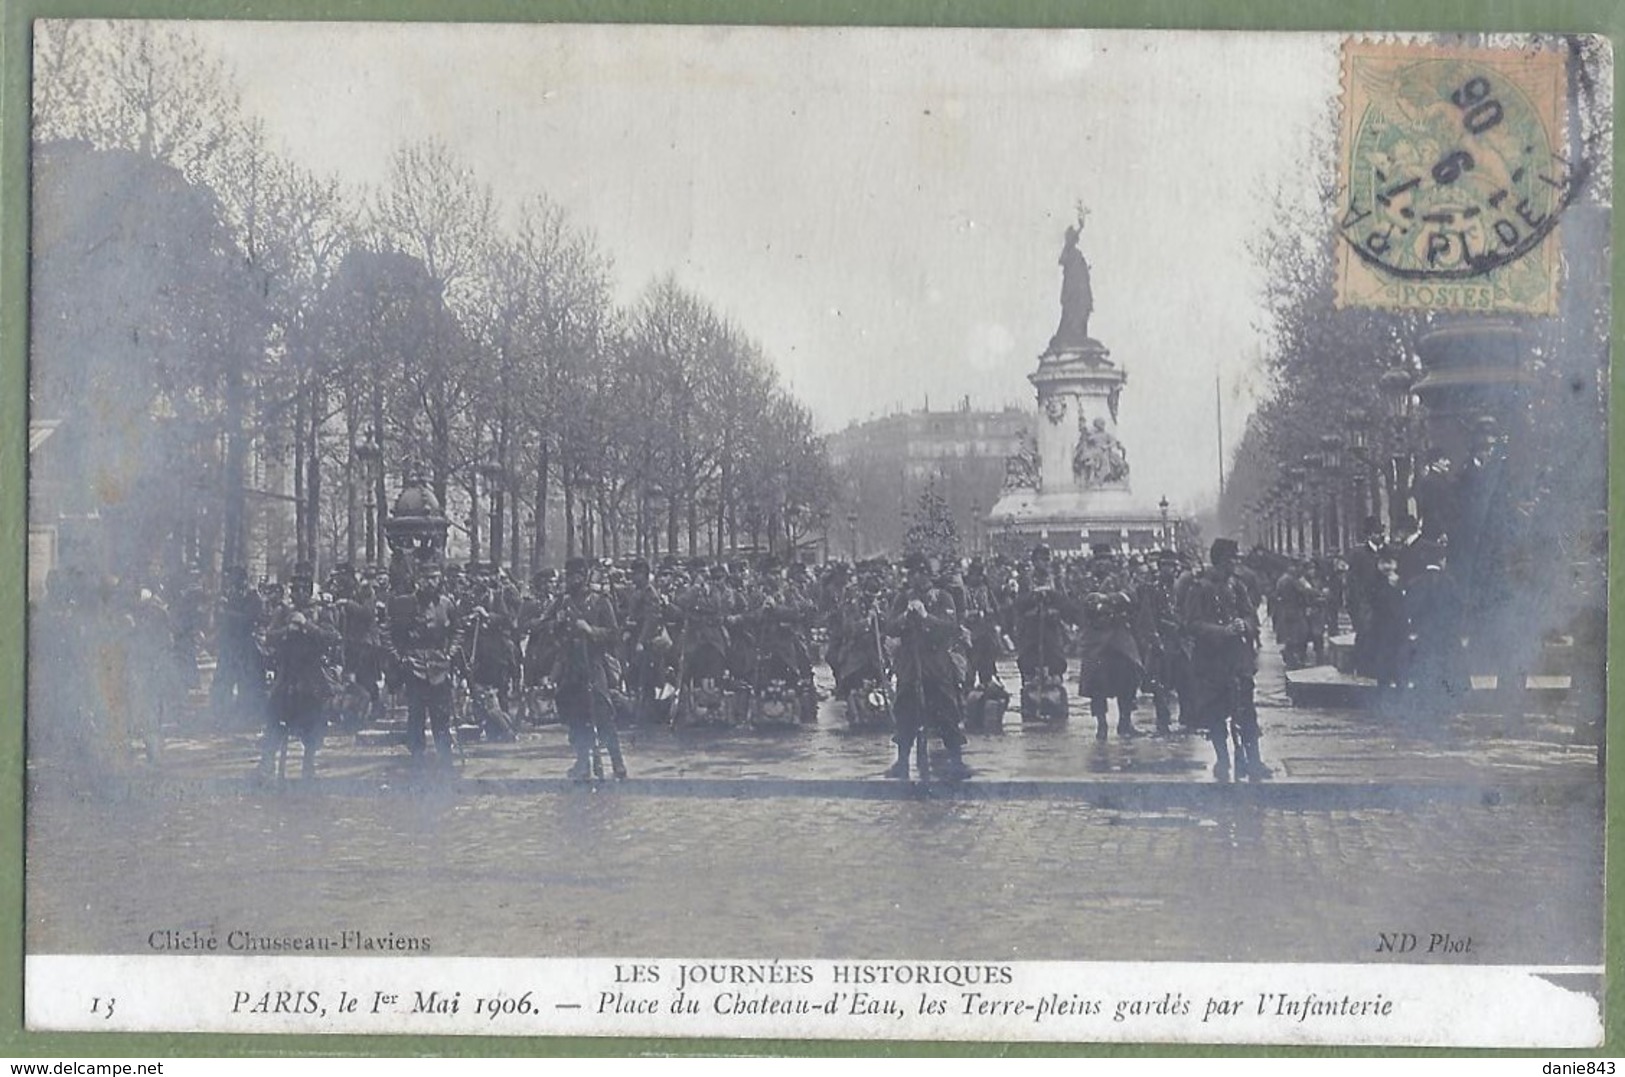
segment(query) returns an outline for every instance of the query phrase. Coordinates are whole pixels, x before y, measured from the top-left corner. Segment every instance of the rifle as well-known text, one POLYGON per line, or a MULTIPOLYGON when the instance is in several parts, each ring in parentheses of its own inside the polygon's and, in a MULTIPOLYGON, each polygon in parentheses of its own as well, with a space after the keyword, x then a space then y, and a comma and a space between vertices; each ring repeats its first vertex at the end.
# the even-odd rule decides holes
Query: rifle
POLYGON ((1033 707, 1035 718, 1042 718, 1043 701, 1042 697, 1048 674, 1047 667, 1046 631, 1047 623, 1047 600, 1045 596, 1048 587, 1035 587, 1035 605, 1038 619, 1037 634, 1038 645, 1037 652, 1038 668, 1036 672, 1037 683, 1034 690, 1033 707))
POLYGON ((882 696, 886 703, 887 716, 895 731, 897 724, 891 690, 887 690, 887 682, 891 679, 880 630, 879 613, 875 606, 871 606, 870 621, 877 657, 877 666, 882 682, 882 696))
MULTIPOLYGON (((917 648, 914 656, 915 670, 914 684, 916 699, 916 715, 918 726, 915 736, 917 765, 921 779, 928 779, 930 775, 928 732, 923 684, 923 668, 917 648)), ((922 625, 915 625, 915 631, 923 631, 922 625)), ((912 615, 905 612, 905 621, 912 615)))
POLYGON ((753 663, 751 683, 751 695, 747 711, 747 721, 754 722, 760 705, 763 641, 766 631, 765 609, 758 614, 753 651, 753 663))
POLYGON ((686 612, 679 631, 678 646, 679 659, 677 669, 677 693, 673 701, 668 726, 674 729, 683 707, 688 702, 688 689, 685 678, 687 661, 686 640, 689 619, 686 612))

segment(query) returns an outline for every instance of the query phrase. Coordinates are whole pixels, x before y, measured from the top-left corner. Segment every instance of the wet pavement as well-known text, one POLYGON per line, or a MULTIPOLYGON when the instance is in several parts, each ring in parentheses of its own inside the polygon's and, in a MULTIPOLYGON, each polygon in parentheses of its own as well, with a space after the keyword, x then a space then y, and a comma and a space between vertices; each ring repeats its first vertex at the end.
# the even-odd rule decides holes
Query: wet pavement
MULTIPOLYGON (((1264 757, 1276 773, 1269 787, 1312 785, 1368 795, 1375 788, 1456 790, 1515 795, 1556 786, 1594 786, 1598 779, 1597 748, 1581 716, 1530 713, 1516 719, 1492 714, 1458 714, 1442 720, 1414 717, 1398 706, 1380 712, 1294 707, 1286 697, 1278 661, 1266 651, 1257 694, 1264 757)), ((727 791, 727 783, 768 783, 773 792, 886 797, 897 793, 849 787, 879 781, 895 755, 886 731, 850 729, 842 702, 824 700, 816 724, 781 730, 714 729, 678 730, 646 723, 623 726, 622 740, 632 777, 625 790, 666 793, 727 791)), ((1157 734, 1149 701, 1135 714, 1142 736, 1124 739, 1114 731, 1102 742, 1085 701, 1073 694, 1067 723, 1026 725, 1012 708, 999 734, 971 734, 964 756, 982 790, 964 789, 964 796, 1045 794, 1067 786, 1079 791, 1123 785, 1212 783, 1213 750, 1204 738, 1181 729, 1157 734)), ((319 754, 318 783, 344 793, 450 778, 473 792, 536 792, 562 783, 573 758, 562 725, 523 728, 515 744, 463 742, 452 775, 436 777, 413 766, 404 747, 370 735, 329 733, 319 754)), ((136 776, 227 785, 249 781, 260 753, 257 731, 199 731, 199 720, 167 733, 160 765, 137 768, 136 776)), ((298 744, 289 749, 288 785, 298 785, 298 744)), ((1304 790, 1268 794, 1297 802, 1304 790)), ((1013 666, 1003 671, 1008 685, 1019 683, 1013 666)))
POLYGON ((1004 735, 973 735, 965 754, 976 775, 966 783, 885 781, 893 750, 885 732, 850 733, 840 706, 825 702, 816 725, 780 733, 687 733, 636 727, 625 734, 631 781, 580 784, 562 779, 570 758, 561 727, 527 730, 516 745, 470 744, 449 774, 411 768, 404 749, 330 737, 316 779, 258 786, 249 777, 259 751, 254 733, 168 735, 161 761, 94 778, 48 757, 30 761, 26 935, 30 952, 146 952, 149 932, 164 929, 293 933, 339 927, 431 936, 435 954, 1374 961, 1377 931, 1447 932, 1476 939, 1463 963, 1601 963, 1603 803, 1594 744, 1585 743, 1583 716, 1460 716, 1432 725, 1407 716, 1291 708, 1267 653, 1259 693, 1264 753, 1278 777, 1261 785, 1219 786, 1208 771, 1212 751, 1201 738, 1179 734, 1099 741, 1081 700, 1063 727, 1025 729, 1011 712, 1004 735))
POLYGON ((119 801, 46 792, 31 802, 26 917, 30 952, 146 953, 153 930, 293 934, 346 928, 430 937, 436 954, 539 956, 724 956, 1128 960, 1375 961, 1378 931, 1446 932, 1475 939, 1472 952, 1448 960, 1485 963, 1600 964, 1602 951, 1602 816, 1597 804, 1430 804, 1357 810, 1279 809, 1242 798, 1190 808, 1131 810, 1060 797, 1009 801, 631 796, 589 785, 557 794, 468 797, 444 788, 417 796, 140 797, 119 801))

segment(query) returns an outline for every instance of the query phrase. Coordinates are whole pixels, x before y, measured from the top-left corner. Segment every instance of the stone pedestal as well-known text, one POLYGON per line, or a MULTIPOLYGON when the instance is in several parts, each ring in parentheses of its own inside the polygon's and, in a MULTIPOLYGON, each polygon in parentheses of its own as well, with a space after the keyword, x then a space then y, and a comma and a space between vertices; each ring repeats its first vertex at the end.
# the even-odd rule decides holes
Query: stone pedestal
POLYGON ((1133 495, 1126 453, 1117 437, 1117 406, 1128 377, 1101 343, 1090 338, 1082 344, 1043 355, 1029 379, 1037 392, 1035 447, 1036 475, 1024 468, 1011 470, 1014 478, 988 517, 989 534, 1014 555, 1039 540, 1060 552, 1084 550, 1093 544, 1107 543, 1121 550, 1146 549, 1164 544, 1161 509, 1139 503, 1133 495))
POLYGON ((1079 458, 1081 444, 1087 436, 1104 434, 1100 442, 1118 447, 1116 403, 1128 376, 1109 359, 1108 349, 1093 339, 1082 348, 1042 357, 1038 369, 1027 377, 1036 389, 1038 402, 1037 443, 1044 492, 1053 494, 1091 489, 1129 491, 1126 461, 1120 474, 1089 470, 1079 458))

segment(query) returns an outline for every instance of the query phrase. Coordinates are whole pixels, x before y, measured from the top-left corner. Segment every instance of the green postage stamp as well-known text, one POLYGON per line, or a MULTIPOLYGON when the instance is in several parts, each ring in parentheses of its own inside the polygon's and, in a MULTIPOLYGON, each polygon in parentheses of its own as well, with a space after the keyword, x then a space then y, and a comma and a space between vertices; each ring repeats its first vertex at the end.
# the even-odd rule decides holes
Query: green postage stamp
POLYGON ((1585 181, 1587 170, 1566 122, 1567 77, 1562 52, 1552 48, 1482 47, 1447 48, 1351 39, 1342 48, 1337 298, 1339 305, 1407 309, 1436 309, 1538 315, 1555 314, 1560 260, 1556 234, 1564 210, 1585 181))

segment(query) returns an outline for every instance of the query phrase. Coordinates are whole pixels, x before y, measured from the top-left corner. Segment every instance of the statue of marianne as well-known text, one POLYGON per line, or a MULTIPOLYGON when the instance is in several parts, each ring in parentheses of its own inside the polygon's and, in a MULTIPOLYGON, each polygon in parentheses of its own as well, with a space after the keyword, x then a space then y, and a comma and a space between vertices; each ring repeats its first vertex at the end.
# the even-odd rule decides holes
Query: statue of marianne
POLYGON ((1081 222, 1068 226, 1065 233, 1065 244, 1058 260, 1063 272, 1060 322, 1045 354, 1050 355, 1058 354, 1067 348, 1080 346, 1088 341, 1088 323, 1093 307, 1092 290, 1089 265, 1079 250, 1077 244, 1081 229, 1081 222))

